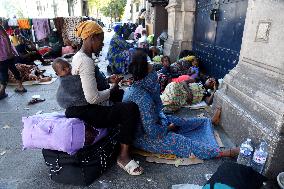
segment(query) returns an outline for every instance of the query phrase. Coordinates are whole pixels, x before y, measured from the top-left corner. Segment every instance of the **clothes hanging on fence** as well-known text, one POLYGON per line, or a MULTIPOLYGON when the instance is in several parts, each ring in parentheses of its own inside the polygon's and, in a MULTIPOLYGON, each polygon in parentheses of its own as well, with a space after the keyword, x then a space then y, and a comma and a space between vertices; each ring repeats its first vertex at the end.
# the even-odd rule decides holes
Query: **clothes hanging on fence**
POLYGON ((18 22, 16 18, 10 18, 8 21, 8 26, 18 26, 18 22))
POLYGON ((29 19, 19 19, 17 20, 18 22, 19 28, 22 29, 31 29, 31 24, 29 19))
POLYGON ((53 19, 55 27, 57 31, 60 36, 62 35, 62 33, 64 22, 64 18, 62 17, 58 17, 53 19))
POLYGON ((32 22, 33 22, 33 26, 35 33, 36 39, 39 40, 45 39, 50 34, 50 30, 49 23, 48 19, 33 19, 32 22))
POLYGON ((69 18, 64 18, 64 23, 62 33, 63 41, 66 40, 68 40, 72 42, 72 44, 77 45, 81 43, 81 39, 77 37, 76 37, 75 33, 75 29, 77 26, 82 20, 82 18, 80 17, 67 17, 69 18))

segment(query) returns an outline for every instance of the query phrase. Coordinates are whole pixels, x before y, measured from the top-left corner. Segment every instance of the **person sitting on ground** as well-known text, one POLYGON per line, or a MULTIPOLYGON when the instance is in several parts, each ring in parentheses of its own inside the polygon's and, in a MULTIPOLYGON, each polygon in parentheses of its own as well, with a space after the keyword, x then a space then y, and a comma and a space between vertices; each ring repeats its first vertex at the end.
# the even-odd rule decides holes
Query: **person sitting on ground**
POLYGON ((141 121, 140 128, 137 129, 136 137, 134 143, 134 147, 154 153, 165 154, 174 154, 180 157, 187 158, 193 155, 200 159, 208 159, 218 157, 233 157, 237 156, 239 152, 239 148, 221 151, 215 139, 213 132, 212 124, 217 125, 220 120, 221 110, 217 109, 212 119, 206 118, 198 118, 184 119, 174 116, 166 116, 162 111, 162 103, 160 98, 159 87, 157 80, 157 74, 149 65, 147 61, 147 55, 142 51, 137 51, 132 58, 132 62, 129 66, 129 71, 133 76, 134 82, 126 91, 122 102, 133 102, 137 104, 139 108, 141 121))
POLYGON ((170 68, 171 63, 170 58, 167 56, 163 56, 161 59, 162 69, 158 71, 158 78, 161 89, 161 92, 163 92, 166 87, 171 81, 171 79, 172 79, 174 75, 172 75, 171 66, 170 68))
POLYGON ((199 63, 196 57, 195 57, 193 61, 192 62, 192 66, 189 68, 187 76, 188 74, 191 78, 192 79, 196 81, 197 78, 198 80, 199 74, 199 63))
POLYGON ((204 84, 200 83, 193 83, 192 84, 191 79, 181 82, 172 82, 167 85, 161 96, 162 101, 163 105, 164 106, 163 111, 170 113, 174 112, 178 110, 183 106, 189 105, 193 105, 202 102, 200 101, 205 101, 206 105, 211 105, 213 102, 214 95, 216 91, 218 88, 219 83, 218 82, 215 78, 208 78, 204 84))
MULTIPOLYGON (((182 61, 190 61, 192 66, 189 67, 186 74, 181 74, 183 75, 178 76, 180 74, 174 74, 179 77, 172 79, 173 82, 181 82, 186 81, 192 83, 197 82, 197 81, 199 77, 199 69, 198 65, 199 65, 198 61, 196 57, 187 57, 182 59, 181 60, 181 61, 178 61, 178 65, 182 61)), ((174 72, 173 70, 172 72, 174 72)))
POLYGON ((76 29, 76 36, 81 38, 83 40, 83 44, 80 50, 74 55, 71 66, 72 66, 72 74, 80 78, 82 88, 85 99, 84 103, 74 101, 72 106, 66 108, 65 114, 67 118, 78 118, 99 128, 119 128, 120 132, 119 131, 120 152, 117 160, 117 164, 131 175, 139 175, 143 173, 143 168, 130 158, 129 149, 134 139, 134 136, 139 117, 139 110, 136 104, 131 102, 126 103, 118 102, 111 106, 106 106, 109 100, 113 99, 118 93, 119 89, 118 83, 122 80, 116 75, 111 76, 110 81, 114 84, 108 89, 99 91, 97 87, 97 83, 95 69, 95 65, 92 58, 92 53, 98 54, 102 50, 104 37, 103 29, 94 21, 86 21, 81 23, 80 23, 76 29), (131 112, 131 116, 129 116, 129 112, 131 112))
POLYGON ((13 74, 15 78, 17 85, 15 92, 23 93, 28 91, 23 87, 22 83, 22 79, 20 74, 15 65, 18 54, 14 46, 12 45, 10 40, 6 32, 2 26, 0 24, 0 47, 1 45, 0 52, 0 100, 6 98, 8 95, 5 90, 7 85, 9 76, 8 75, 8 70, 10 70, 13 74))
POLYGON ((42 61, 41 62, 44 66, 46 63, 42 56, 41 55, 37 50, 34 44, 30 41, 26 39, 22 36, 19 36, 19 45, 16 46, 16 49, 19 55, 17 62, 20 63, 30 65, 35 65, 34 62, 36 60, 42 61))
MULTIPOLYGON (((45 76, 43 75, 43 71, 38 68, 37 66, 33 65, 20 64, 16 64, 16 67, 20 73, 20 74, 22 78, 22 82, 29 81, 33 81, 44 82, 51 81, 52 79, 51 77, 45 76)), ((16 83, 16 80, 14 76, 10 70, 9 72, 9 82, 16 83)))

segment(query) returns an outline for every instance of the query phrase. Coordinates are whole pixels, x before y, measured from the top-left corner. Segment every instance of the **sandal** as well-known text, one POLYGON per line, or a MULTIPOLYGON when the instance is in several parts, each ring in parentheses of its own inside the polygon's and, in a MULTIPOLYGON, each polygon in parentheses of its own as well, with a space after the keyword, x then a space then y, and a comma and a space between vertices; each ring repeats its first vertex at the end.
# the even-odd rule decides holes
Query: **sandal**
POLYGON ((0 100, 4 99, 4 98, 8 97, 8 94, 6 93, 2 93, 4 94, 0 95, 0 100))
POLYGON ((141 175, 143 172, 143 170, 142 167, 140 171, 133 171, 136 169, 139 167, 140 167, 138 163, 136 161, 132 160, 125 166, 124 166, 119 162, 117 162, 118 166, 124 170, 129 174, 135 176, 141 175))
POLYGON ((45 101, 45 99, 42 99, 37 98, 30 100, 28 103, 28 105, 31 105, 36 103, 45 101))
POLYGON ((28 91, 24 88, 21 90, 17 88, 14 90, 14 92, 19 93, 24 93, 28 91))

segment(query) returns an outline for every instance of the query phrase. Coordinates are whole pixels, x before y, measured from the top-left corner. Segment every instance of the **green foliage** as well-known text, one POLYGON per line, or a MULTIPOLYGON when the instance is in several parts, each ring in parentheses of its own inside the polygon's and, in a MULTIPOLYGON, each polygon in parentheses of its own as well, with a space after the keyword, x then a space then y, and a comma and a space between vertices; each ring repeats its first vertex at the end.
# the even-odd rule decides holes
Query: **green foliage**
POLYGON ((124 12, 127 1, 128 0, 109 0, 109 1, 106 6, 104 6, 100 9, 104 16, 110 17, 115 19, 115 21, 116 21, 120 20, 124 12))

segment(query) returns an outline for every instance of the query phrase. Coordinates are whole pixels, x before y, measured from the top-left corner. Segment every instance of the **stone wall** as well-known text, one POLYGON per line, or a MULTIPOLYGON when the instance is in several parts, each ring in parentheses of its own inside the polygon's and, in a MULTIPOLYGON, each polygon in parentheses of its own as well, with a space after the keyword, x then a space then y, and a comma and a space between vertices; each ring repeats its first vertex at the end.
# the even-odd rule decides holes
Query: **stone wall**
POLYGON ((255 143, 259 143, 262 139, 269 143, 269 157, 265 171, 266 175, 270 177, 275 177, 279 172, 284 171, 284 52, 284 24, 283 20, 284 16, 284 1, 274 0, 269 1, 263 0, 249 0, 241 50, 239 61, 238 65, 228 74, 225 76, 223 86, 217 93, 214 100, 214 106, 218 105, 222 105, 222 113, 221 124, 230 137, 239 145, 248 137, 252 138, 255 143))
POLYGON ((164 50, 164 54, 170 56, 173 62, 174 61, 182 50, 187 49, 192 49, 192 44, 194 27, 195 7, 195 0, 170 0, 168 5, 166 8, 168 12, 168 35, 169 35, 168 39, 165 44, 164 50))

